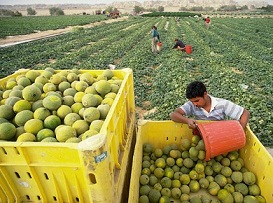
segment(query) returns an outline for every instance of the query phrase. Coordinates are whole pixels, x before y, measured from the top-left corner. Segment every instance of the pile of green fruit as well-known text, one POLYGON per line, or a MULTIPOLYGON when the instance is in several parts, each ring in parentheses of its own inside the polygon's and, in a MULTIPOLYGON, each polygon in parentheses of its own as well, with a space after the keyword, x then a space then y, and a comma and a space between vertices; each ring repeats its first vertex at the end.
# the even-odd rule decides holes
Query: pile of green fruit
POLYGON ((244 161, 240 156, 238 151, 233 151, 213 158, 205 162, 205 149, 204 142, 199 136, 195 135, 191 139, 183 138, 180 145, 168 145, 163 148, 155 148, 149 143, 143 143, 142 171, 139 180, 139 203, 168 203, 172 202, 191 203, 266 203, 265 199, 261 194, 261 190, 257 183, 257 178, 254 173, 248 170, 245 166, 244 161))
POLYGON ((70 142, 77 143, 99 132, 119 90, 122 82, 122 79, 115 76, 113 71, 109 69, 98 71, 81 71, 76 69, 57 71, 51 68, 47 68, 42 71, 34 70, 30 70, 20 73, 1 81, 0 94, 0 140, 4 141, 41 142, 70 142))

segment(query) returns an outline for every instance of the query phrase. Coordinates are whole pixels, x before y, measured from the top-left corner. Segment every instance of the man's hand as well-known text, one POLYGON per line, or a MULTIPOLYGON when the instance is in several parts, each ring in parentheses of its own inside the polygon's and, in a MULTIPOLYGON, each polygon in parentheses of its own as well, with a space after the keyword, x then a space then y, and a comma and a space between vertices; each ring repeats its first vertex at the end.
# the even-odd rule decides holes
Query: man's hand
POLYGON ((197 127, 197 125, 195 121, 196 120, 191 119, 188 119, 187 125, 188 123, 189 128, 194 129, 198 128, 197 127))

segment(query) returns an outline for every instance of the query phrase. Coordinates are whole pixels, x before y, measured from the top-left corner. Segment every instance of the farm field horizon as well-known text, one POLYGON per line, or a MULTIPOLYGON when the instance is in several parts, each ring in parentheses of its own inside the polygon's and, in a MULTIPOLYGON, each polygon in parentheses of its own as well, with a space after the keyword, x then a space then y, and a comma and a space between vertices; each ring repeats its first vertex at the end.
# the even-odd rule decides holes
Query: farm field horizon
POLYGON ((174 18, 161 17, 155 18, 130 17, 126 20, 107 24, 103 22, 91 28, 77 29, 62 35, 7 47, 0 49, 1 60, 0 67, 1 71, 0 78, 3 78, 22 68, 35 69, 43 69, 50 67, 57 69, 108 69, 110 64, 116 65, 116 69, 132 68, 134 76, 135 100, 138 118, 157 120, 169 120, 169 114, 176 108, 186 102, 185 90, 188 83, 195 80, 203 81, 207 86, 208 94, 230 100, 248 109, 251 114, 249 122, 249 126, 264 146, 273 147, 273 114, 272 110, 273 104, 273 80, 273 27, 272 18, 212 18, 211 27, 207 31, 202 18, 183 18, 177 23, 174 18), (157 26, 163 46, 162 51, 158 54, 151 53, 151 39, 150 30, 153 25, 157 26), (193 47, 192 55, 172 49, 175 38, 179 38, 187 44, 193 47))

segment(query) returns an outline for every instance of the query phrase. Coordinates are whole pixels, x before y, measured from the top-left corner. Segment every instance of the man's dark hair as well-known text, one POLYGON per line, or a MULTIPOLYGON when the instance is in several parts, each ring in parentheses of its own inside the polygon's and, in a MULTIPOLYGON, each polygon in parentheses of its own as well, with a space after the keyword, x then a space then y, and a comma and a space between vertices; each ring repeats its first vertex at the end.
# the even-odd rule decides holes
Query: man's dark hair
POLYGON ((186 92, 186 98, 189 99, 195 98, 198 97, 203 97, 205 92, 206 92, 206 87, 202 82, 198 81, 193 81, 195 82, 191 82, 187 87, 186 92))

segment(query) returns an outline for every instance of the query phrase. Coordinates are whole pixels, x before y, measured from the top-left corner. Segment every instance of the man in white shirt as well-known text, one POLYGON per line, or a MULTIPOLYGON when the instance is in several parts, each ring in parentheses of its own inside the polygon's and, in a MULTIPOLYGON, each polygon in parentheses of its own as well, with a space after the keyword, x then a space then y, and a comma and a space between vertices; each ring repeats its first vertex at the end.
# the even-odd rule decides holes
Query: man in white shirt
POLYGON ((175 122, 184 123, 188 124, 191 129, 195 129, 196 127, 195 119, 198 120, 213 120, 215 121, 220 120, 224 120, 228 117, 232 119, 238 120, 245 130, 250 115, 249 111, 238 105, 228 100, 220 98, 216 98, 212 96, 207 93, 206 86, 202 82, 198 81, 194 81, 187 86, 186 92, 186 96, 189 100, 170 114, 170 118, 175 122), (191 115, 196 119, 189 118, 191 115))

